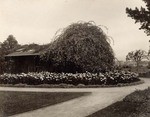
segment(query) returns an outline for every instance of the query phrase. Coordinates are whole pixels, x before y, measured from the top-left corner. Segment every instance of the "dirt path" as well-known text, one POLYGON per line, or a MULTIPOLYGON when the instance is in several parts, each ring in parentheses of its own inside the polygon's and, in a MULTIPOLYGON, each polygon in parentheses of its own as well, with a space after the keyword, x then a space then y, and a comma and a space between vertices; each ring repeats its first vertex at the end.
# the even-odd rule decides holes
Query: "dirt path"
POLYGON ((138 89, 142 90, 150 86, 150 79, 144 79, 145 83, 140 85, 123 87, 105 88, 84 88, 78 89, 72 88, 74 89, 49 88, 10 88, 4 87, 6 88, 0 87, 0 91, 32 91, 36 92, 34 91, 40 92, 38 91, 47 92, 92 92, 90 95, 78 98, 68 101, 51 106, 39 109, 21 114, 19 114, 12 117, 83 117, 91 114, 101 109, 106 107, 111 104, 117 101, 121 100, 127 95, 138 89))

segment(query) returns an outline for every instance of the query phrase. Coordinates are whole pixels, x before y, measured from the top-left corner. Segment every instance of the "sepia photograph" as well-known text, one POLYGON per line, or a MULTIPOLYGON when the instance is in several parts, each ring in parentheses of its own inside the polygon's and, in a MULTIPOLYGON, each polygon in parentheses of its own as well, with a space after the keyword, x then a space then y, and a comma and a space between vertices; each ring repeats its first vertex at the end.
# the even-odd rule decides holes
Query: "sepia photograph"
POLYGON ((150 0, 0 0, 0 117, 150 117, 150 32, 150 0))

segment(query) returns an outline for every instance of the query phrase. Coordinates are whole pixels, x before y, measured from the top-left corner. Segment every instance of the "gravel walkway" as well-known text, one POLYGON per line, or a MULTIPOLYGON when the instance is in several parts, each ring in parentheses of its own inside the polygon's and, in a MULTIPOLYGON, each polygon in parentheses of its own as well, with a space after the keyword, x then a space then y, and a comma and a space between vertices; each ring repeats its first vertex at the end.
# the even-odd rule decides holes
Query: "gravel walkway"
POLYGON ((68 101, 51 106, 43 108, 28 112, 12 116, 13 117, 84 117, 93 113, 108 106, 117 101, 121 100, 127 95, 138 89, 143 90, 149 86, 150 86, 150 79, 142 79, 146 82, 143 84, 138 85, 134 86, 121 87, 105 88, 74 88, 67 89, 55 88, 16 88, 4 87, 0 87, 0 91, 23 91, 42 92, 93 92, 89 95, 85 96, 68 101))

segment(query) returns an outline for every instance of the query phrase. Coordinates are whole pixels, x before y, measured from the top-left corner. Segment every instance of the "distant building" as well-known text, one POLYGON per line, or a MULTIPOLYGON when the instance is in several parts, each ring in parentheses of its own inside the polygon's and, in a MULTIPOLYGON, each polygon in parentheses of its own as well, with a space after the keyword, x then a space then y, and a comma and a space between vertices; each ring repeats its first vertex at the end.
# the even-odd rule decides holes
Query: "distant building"
POLYGON ((136 62, 132 61, 126 61, 125 60, 124 65, 134 67, 136 66, 136 62))
MULTIPOLYGON (((117 61, 116 64, 118 66, 125 66, 136 67, 136 62, 132 61, 117 61)), ((147 60, 143 61, 141 61, 139 65, 144 67, 148 66, 149 61, 147 60)))

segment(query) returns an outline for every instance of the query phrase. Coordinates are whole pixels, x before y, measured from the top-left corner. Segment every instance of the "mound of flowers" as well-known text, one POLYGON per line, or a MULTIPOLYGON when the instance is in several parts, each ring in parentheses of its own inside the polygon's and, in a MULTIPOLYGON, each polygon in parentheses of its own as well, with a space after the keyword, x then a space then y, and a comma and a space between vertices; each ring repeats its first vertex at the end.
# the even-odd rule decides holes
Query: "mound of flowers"
POLYGON ((122 83, 130 83, 138 81, 140 81, 137 74, 136 73, 121 71, 122 72, 116 71, 115 72, 97 73, 88 73, 90 72, 82 73, 78 73, 74 74, 70 73, 59 73, 41 72, 37 73, 37 72, 24 73, 16 74, 11 74, 5 73, 1 75, 0 76, 0 84, 23 84, 32 85, 49 84, 54 84, 52 85, 59 84, 66 84, 77 85, 81 84, 86 85, 114 85, 122 83))

